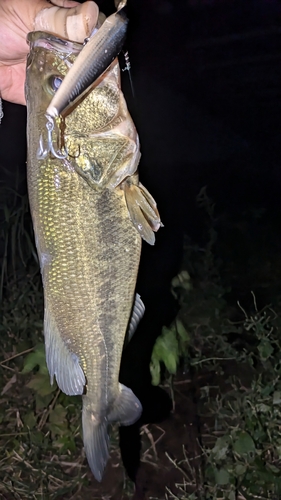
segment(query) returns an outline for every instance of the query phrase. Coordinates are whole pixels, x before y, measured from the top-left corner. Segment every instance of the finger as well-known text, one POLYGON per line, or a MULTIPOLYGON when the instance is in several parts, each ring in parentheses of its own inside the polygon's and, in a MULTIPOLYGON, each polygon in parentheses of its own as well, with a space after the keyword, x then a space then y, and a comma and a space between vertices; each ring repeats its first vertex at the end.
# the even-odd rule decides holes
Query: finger
POLYGON ((52 0, 52 4, 57 5, 55 6, 67 8, 74 7, 80 4, 78 2, 71 0, 52 0))
MULTIPOLYGON (((74 41, 83 42, 85 38, 89 36, 97 23, 99 11, 98 7, 93 1, 88 1, 81 5, 79 4, 72 8, 66 9, 55 6, 41 10, 36 16, 34 24, 34 30, 38 30, 49 31, 74 41)), ((67 5, 61 0, 56 0, 52 3, 67 5)))
POLYGON ((27 63, 23 62, 16 65, 10 66, 0 66, 0 94, 3 99, 17 104, 26 104, 24 92, 24 84, 26 68, 26 64, 27 63))

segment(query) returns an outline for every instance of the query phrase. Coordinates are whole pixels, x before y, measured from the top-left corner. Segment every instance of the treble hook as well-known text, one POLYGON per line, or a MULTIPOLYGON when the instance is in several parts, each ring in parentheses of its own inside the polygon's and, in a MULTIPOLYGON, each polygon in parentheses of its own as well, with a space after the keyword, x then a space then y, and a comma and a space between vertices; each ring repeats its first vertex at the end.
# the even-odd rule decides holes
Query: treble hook
POLYGON ((45 148, 44 149, 42 133, 40 136, 39 143, 39 147, 37 151, 37 159, 42 160, 46 158, 49 152, 56 158, 59 159, 65 159, 68 155, 68 151, 65 145, 64 148, 65 152, 55 151, 53 143, 52 134, 52 133, 54 129, 54 121, 52 117, 50 115, 46 114, 47 121, 46 125, 47 133, 47 147, 45 148))

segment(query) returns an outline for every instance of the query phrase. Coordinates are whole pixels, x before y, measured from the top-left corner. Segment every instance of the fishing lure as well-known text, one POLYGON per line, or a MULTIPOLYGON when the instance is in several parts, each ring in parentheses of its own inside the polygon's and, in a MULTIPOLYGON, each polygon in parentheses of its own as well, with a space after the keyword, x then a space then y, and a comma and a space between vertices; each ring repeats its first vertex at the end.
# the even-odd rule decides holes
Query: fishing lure
POLYGON ((67 108, 73 104, 76 99, 88 89, 90 85, 96 81, 104 72, 118 55, 122 49, 125 40, 128 22, 128 19, 125 12, 126 0, 119 2, 117 12, 108 17, 98 30, 94 30, 94 34, 87 39, 83 48, 61 84, 47 109, 46 114, 54 118, 65 112, 67 108))

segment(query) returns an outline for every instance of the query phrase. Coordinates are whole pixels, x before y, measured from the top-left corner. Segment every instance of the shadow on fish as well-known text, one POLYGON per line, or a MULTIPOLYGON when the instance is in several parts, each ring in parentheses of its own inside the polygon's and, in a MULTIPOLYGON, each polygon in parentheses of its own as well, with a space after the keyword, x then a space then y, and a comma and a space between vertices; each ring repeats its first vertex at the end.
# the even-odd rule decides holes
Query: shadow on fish
MULTIPOLYGON (((54 113, 46 115, 46 111, 64 85, 68 73, 76 74, 76 63, 91 41, 84 47, 80 44, 61 39, 50 33, 34 32, 28 35, 30 50, 27 62, 26 83, 28 157, 28 190, 34 230, 44 289, 44 332, 47 364, 52 382, 55 376, 59 388, 67 395, 83 395, 82 421, 84 445, 89 465, 96 479, 101 481, 109 455, 108 425, 116 421, 121 425, 130 425, 140 418, 142 410, 141 403, 131 390, 119 382, 120 362, 126 333, 131 336, 144 312, 144 306, 139 295, 135 293, 142 239, 153 245, 155 240, 154 233, 161 225, 155 201, 139 180, 137 171, 140 158, 139 139, 120 87, 120 71, 117 59, 110 61, 110 66, 102 72, 97 83, 90 77, 84 89, 80 87, 73 103, 68 93, 63 104, 56 107, 58 115, 70 102, 72 107, 63 120, 54 113)), ((81 62, 88 72, 88 58, 81 62)))

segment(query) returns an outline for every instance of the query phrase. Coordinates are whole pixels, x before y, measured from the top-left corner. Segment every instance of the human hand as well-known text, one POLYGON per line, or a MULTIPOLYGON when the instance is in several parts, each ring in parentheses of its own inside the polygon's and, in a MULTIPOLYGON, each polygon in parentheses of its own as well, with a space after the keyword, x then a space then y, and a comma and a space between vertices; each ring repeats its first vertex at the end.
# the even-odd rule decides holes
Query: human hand
POLYGON ((26 36, 28 32, 36 30, 49 31, 74 41, 82 42, 91 32, 97 23, 99 11, 97 5, 92 1, 88 1, 81 5, 77 1, 63 0, 52 0, 52 4, 45 0, 0 0, 0 97, 8 101, 19 104, 26 104, 24 93, 24 87, 26 67, 26 57, 29 51, 29 47, 26 41, 26 36))

